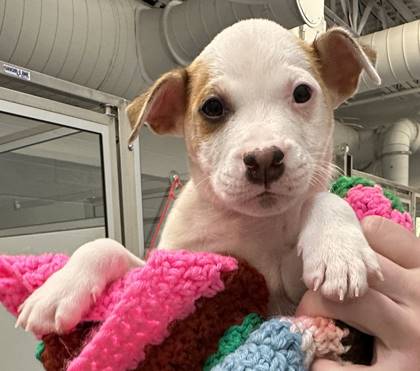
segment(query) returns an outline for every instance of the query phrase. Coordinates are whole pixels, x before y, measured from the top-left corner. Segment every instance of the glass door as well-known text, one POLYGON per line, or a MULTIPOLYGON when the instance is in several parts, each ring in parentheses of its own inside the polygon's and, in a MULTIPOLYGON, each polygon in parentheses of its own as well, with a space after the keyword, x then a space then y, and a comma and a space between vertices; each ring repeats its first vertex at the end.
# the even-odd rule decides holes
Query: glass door
POLYGON ((83 243, 101 237, 108 237, 118 238, 119 226, 115 219, 116 202, 118 198, 118 190, 113 192, 112 168, 110 154, 110 137, 107 126, 57 114, 55 122, 47 120, 52 113, 44 113, 45 119, 41 119, 43 112, 39 110, 38 117, 18 115, 12 112, 1 111, 0 119, 0 254, 40 253, 49 251, 71 253, 83 243))

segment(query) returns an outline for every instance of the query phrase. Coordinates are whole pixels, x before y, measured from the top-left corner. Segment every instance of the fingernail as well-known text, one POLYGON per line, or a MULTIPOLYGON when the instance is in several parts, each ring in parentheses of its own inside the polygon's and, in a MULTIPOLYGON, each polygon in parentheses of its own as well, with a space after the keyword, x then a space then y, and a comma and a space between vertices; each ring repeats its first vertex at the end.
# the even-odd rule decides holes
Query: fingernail
POLYGON ((359 296, 359 289, 357 286, 355 289, 355 297, 358 298, 359 296))
POLYGON ((342 288, 339 293, 339 300, 342 301, 344 300, 344 291, 342 288))
POLYGON ((384 277, 381 271, 378 270, 377 273, 378 278, 382 281, 385 281, 384 277))

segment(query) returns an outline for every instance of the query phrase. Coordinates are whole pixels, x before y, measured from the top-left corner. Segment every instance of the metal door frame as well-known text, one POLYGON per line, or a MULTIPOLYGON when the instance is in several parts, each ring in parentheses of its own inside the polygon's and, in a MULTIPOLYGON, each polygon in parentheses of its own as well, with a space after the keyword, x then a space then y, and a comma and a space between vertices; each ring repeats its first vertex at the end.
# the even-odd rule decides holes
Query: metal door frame
POLYGON ((102 143, 102 152, 105 194, 106 216, 108 236, 121 241, 121 226, 119 208, 117 184, 111 180, 117 176, 117 171, 115 158, 116 150, 113 140, 115 136, 113 129, 112 120, 109 120, 108 124, 95 122, 82 119, 54 112, 47 111, 43 109, 32 107, 22 104, 8 101, 3 99, 2 92, 0 92, 0 111, 9 114, 17 116, 23 116, 32 119, 75 129, 87 131, 101 135, 102 143))
POLYGON ((60 115, 65 126, 69 118, 78 118, 83 130, 85 123, 90 125, 101 124, 103 129, 107 127, 110 159, 113 209, 113 216, 115 224, 115 233, 114 238, 121 242, 124 246, 136 255, 143 256, 144 252, 143 218, 140 153, 139 140, 135 142, 133 151, 128 150, 128 139, 131 129, 125 110, 129 102, 126 99, 60 79, 35 71, 14 66, 26 73, 30 78, 23 79, 16 75, 10 75, 3 66, 13 66, 9 63, 0 60, 0 75, 1 85, 8 88, 0 88, 0 99, 5 101, 19 104, 36 109, 60 115))

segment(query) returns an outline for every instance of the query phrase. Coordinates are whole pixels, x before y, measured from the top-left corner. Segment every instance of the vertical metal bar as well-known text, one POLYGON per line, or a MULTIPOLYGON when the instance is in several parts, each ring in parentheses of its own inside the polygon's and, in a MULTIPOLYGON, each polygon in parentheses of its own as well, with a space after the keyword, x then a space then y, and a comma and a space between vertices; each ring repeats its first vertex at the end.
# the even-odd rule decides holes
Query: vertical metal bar
POLYGON ((353 156, 350 154, 348 145, 346 146, 344 157, 343 169, 344 175, 348 177, 352 176, 353 164, 353 156))
POLYGON ((384 9, 383 5, 379 7, 379 14, 383 29, 387 29, 388 27, 387 16, 384 9))
POLYGON ((336 4, 336 0, 330 0, 330 8, 335 14, 336 12, 336 7, 337 9, 336 4))
POLYGON ((352 10, 352 28, 356 33, 357 29, 358 16, 359 10, 359 5, 358 7, 359 1, 357 0, 353 0, 352 5, 353 5, 352 10))
POLYGON ((357 34, 360 36, 365 26, 375 4, 375 0, 369 0, 365 8, 363 13, 359 24, 357 30, 357 34))
POLYGON ((349 5, 348 1, 350 0, 340 0, 341 6, 344 16, 345 19, 349 20, 349 5))
POLYGON ((417 205, 416 204, 417 200, 417 196, 416 192, 410 192, 410 196, 411 203, 410 208, 410 212, 413 222, 414 227, 413 231, 416 235, 417 226, 416 213, 416 209, 417 205))
POLYGON ((143 218, 140 157, 139 144, 137 139, 131 152, 128 148, 128 139, 131 129, 127 116, 125 112, 128 102, 125 101, 118 106, 117 119, 118 117, 118 150, 120 171, 119 176, 120 180, 121 208, 123 239, 124 246, 137 256, 143 257, 144 251, 143 218))

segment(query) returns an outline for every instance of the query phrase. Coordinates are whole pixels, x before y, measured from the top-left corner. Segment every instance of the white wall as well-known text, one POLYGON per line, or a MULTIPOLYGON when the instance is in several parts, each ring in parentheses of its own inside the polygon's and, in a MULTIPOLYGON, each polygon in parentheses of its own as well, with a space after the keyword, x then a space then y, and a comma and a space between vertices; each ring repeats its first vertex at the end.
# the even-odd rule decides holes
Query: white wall
POLYGON ((148 128, 144 127, 141 131, 140 138, 140 150, 142 173, 162 177, 168 177, 171 171, 174 170, 181 174, 188 173, 187 157, 183 138, 168 136, 161 136, 153 134, 148 128))
POLYGON ((33 335, 25 332, 21 329, 15 329, 14 326, 15 321, 14 317, 7 312, 4 308, 0 306, 0 369, 3 371, 40 371, 44 369, 39 361, 35 357, 35 350, 37 342, 38 342, 33 335))

